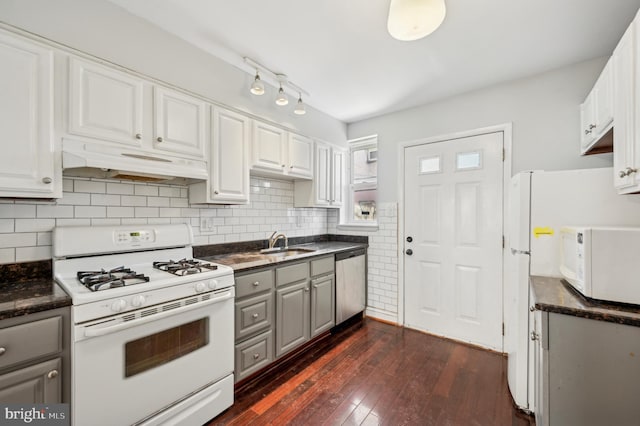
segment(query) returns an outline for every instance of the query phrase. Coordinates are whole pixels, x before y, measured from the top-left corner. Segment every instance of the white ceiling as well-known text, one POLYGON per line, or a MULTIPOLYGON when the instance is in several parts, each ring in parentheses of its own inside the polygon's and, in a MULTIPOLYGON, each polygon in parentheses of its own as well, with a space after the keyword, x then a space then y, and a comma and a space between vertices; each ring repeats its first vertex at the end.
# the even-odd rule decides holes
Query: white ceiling
POLYGON ((386 25, 389 0, 109 0, 231 64, 248 70, 241 57, 248 56, 274 71, 287 74, 290 80, 309 92, 308 104, 342 121, 350 122, 426 103, 503 81, 515 79, 610 53, 640 6, 639 0, 446 0, 447 15, 443 24, 436 32, 421 40, 410 42, 397 41, 388 35, 386 25))

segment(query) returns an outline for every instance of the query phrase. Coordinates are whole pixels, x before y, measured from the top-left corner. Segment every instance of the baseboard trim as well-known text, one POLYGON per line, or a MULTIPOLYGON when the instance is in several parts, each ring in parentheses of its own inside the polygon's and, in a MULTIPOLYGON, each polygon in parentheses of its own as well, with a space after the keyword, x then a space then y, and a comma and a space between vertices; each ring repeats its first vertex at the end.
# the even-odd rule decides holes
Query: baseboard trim
POLYGON ((365 312, 365 316, 383 322, 393 325, 401 325, 398 320, 397 314, 384 311, 371 307, 367 307, 365 312))

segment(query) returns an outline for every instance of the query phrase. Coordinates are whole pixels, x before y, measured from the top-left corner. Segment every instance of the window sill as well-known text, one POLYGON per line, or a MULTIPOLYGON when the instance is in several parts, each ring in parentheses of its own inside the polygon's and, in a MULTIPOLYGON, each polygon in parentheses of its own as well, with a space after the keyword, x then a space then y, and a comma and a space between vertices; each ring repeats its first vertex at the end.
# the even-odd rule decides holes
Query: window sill
POLYGON ((349 223, 336 225, 338 230, 351 231, 361 231, 374 232, 379 229, 377 221, 370 223, 349 223))

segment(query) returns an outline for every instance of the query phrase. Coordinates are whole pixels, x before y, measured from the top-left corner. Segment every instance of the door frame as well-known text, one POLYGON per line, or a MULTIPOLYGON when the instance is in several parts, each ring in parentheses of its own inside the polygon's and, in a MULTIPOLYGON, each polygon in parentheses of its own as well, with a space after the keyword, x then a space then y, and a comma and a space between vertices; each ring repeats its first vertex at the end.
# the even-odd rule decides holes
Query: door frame
MULTIPOLYGON (((507 223, 508 203, 508 193, 512 170, 512 122, 442 135, 408 141, 398 143, 397 158, 398 206, 397 210, 398 232, 398 238, 397 242, 398 252, 398 324, 405 327, 405 287, 404 264, 404 241, 405 229, 404 216, 405 204, 404 190, 405 166, 404 161, 406 148, 440 142, 493 133, 502 132, 503 136, 504 159, 503 164, 503 183, 502 202, 503 208, 502 231, 505 241, 502 253, 502 292, 501 299, 502 320, 504 325, 504 291, 506 271, 506 261, 507 251, 505 247, 509 247, 509 239, 507 223)), ((503 336, 503 351, 504 349, 504 334, 503 336)))

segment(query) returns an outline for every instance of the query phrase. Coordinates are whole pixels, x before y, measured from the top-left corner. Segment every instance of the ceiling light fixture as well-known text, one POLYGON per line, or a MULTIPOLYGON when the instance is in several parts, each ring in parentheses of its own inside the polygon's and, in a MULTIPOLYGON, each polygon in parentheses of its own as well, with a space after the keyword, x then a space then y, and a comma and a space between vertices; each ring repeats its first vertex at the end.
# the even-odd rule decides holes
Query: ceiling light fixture
POLYGON ((257 95, 261 95, 266 92, 265 81, 274 87, 278 88, 277 96, 275 102, 279 106, 287 106, 289 102, 285 89, 289 89, 298 93, 298 101, 294 110, 294 114, 301 115, 306 114, 305 106, 302 100, 302 95, 309 97, 309 93, 289 80, 285 74, 275 72, 248 57, 244 57, 244 62, 250 66, 252 70, 244 69, 252 75, 255 69, 255 76, 250 88, 251 93, 257 95), (260 73, 262 73, 262 80, 260 74, 260 73))
POLYGON ((442 23, 446 14, 445 0, 391 0, 389 8, 388 22, 387 25, 388 31, 393 38, 403 41, 409 41, 421 39, 435 31, 442 23))
POLYGON ((264 84, 261 80, 259 74, 258 69, 256 69, 256 74, 253 82, 251 86, 250 91, 252 94, 257 95, 259 96, 264 94, 265 90, 264 84))
POLYGON ((304 104, 301 98, 301 93, 299 93, 299 97, 297 102, 296 107, 294 110, 294 113, 298 115, 302 115, 306 114, 306 112, 304 104))
POLYGON ((286 106, 289 102, 287 97, 282 86, 282 81, 286 81, 286 76, 281 74, 277 74, 276 76, 280 82, 280 86, 278 92, 275 102, 278 106, 286 106))

